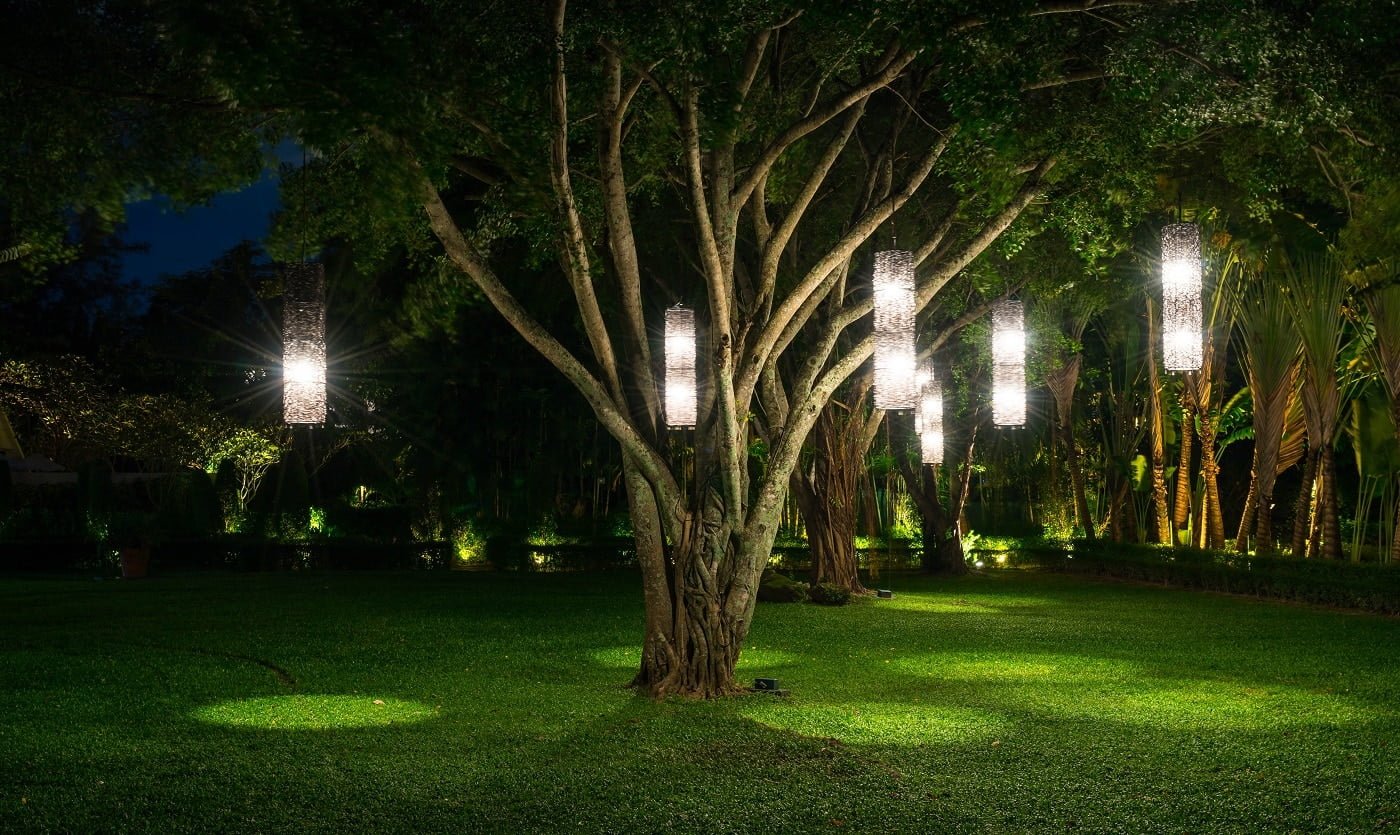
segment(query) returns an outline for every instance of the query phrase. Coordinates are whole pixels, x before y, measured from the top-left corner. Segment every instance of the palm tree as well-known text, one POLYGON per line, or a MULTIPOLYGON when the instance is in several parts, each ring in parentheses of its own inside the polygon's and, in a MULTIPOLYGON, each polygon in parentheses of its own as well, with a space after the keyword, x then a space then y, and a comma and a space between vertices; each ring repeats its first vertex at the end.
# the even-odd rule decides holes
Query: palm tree
POLYGON ((1065 295, 1053 297, 1044 305, 1050 309, 1046 318, 1062 329, 1061 339, 1046 339, 1053 353, 1047 360, 1049 366, 1043 376, 1054 406, 1055 428, 1052 435, 1051 488, 1058 492, 1061 487, 1057 464, 1059 459, 1054 453, 1056 447, 1062 448, 1066 469, 1069 476, 1075 525, 1082 529, 1085 540, 1094 540, 1094 523, 1089 511, 1083 472, 1074 435, 1073 405, 1083 357, 1080 344, 1085 330, 1094 311, 1075 310, 1065 295))
POLYGON ((1237 342, 1243 355, 1248 386, 1253 400, 1254 451, 1251 484, 1235 542, 1236 551, 1245 552, 1252 525, 1258 554, 1269 554, 1274 549, 1271 508, 1286 416, 1299 365, 1300 335, 1294 327, 1286 290, 1269 276, 1248 274, 1241 270, 1231 298, 1237 342))
MULTIPOLYGON (((1373 327, 1373 333, 1370 346, 1374 362, 1390 400, 1391 415, 1395 430, 1397 442, 1400 442, 1400 284, 1396 283, 1397 278, 1395 265, 1389 264, 1385 278, 1368 286, 1362 296, 1373 327)), ((1400 560, 1400 512, 1396 512, 1397 527, 1391 543, 1390 561, 1400 560)))
MULTIPOLYGON (((1308 255, 1285 261, 1284 272, 1287 306, 1301 343, 1301 390, 1310 448, 1316 462, 1308 467, 1315 473, 1311 481, 1306 475, 1301 491, 1312 498, 1310 554, 1320 553, 1328 559, 1341 559, 1342 549, 1338 510, 1334 445, 1340 416, 1341 395, 1336 366, 1346 337, 1343 306, 1347 290, 1346 278, 1335 255, 1328 254, 1308 255), (1320 539, 1320 548, 1312 544, 1320 539)), ((1298 544, 1298 531, 1295 527, 1294 543, 1298 544)))
MULTIPOLYGON (((1224 395, 1228 347, 1231 324, 1227 311, 1225 288, 1240 267, 1239 249, 1226 234, 1203 225, 1202 240, 1208 242, 1204 308, 1202 365, 1199 371, 1186 373, 1183 387, 1183 449, 1187 443, 1186 414, 1194 412, 1200 449, 1202 500, 1194 543, 1201 548, 1222 549, 1225 544, 1223 516, 1218 487, 1217 439, 1224 395)), ((1180 509, 1182 498, 1178 492, 1177 503, 1180 509)))

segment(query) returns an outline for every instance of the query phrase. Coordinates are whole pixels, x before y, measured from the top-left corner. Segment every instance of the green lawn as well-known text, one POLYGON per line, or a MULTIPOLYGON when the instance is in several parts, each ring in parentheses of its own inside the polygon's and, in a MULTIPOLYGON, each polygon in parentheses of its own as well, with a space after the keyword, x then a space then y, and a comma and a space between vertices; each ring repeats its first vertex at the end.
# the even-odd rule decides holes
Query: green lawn
POLYGON ((1400 620, 1048 575, 1013 572, 951 581, 892 579, 898 597, 841 608, 761 604, 740 677, 778 676, 791 697, 751 696, 717 703, 649 702, 620 687, 632 674, 642 617, 635 575, 366 574, 219 575, 96 582, 90 579, 0 579, 0 694, 0 831, 455 832, 857 831, 930 832, 1196 832, 1376 831, 1400 824, 1400 620))

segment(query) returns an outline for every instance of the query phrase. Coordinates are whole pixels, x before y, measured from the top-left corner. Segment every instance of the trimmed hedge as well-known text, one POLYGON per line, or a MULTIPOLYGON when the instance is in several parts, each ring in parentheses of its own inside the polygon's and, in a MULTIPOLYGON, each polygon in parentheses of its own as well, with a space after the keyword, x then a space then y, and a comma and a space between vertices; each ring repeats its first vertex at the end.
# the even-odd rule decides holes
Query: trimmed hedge
POLYGON ((1320 605, 1335 606, 1385 614, 1400 614, 1400 570, 1394 566, 1283 557, 1262 557, 1196 549, 1169 549, 1147 546, 1079 541, 1064 549, 1036 545, 1018 551, 1012 561, 1019 565, 1035 565, 1054 570, 1093 576, 1101 576, 1320 605))

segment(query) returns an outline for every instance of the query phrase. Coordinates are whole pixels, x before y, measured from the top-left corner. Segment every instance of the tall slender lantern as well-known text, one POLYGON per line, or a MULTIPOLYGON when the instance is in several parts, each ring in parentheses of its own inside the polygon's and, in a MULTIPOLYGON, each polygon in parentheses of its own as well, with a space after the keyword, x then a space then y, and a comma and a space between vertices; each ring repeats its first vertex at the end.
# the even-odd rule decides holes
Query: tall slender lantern
POLYGON ((297 263, 284 265, 283 332, 283 393, 284 421, 289 424, 316 424, 325 422, 327 412, 326 373, 327 362, 323 265, 316 263, 297 263))
POLYGON ((905 250, 883 250, 875 253, 873 283, 874 287, 875 357, 874 408, 889 410, 915 408, 918 392, 915 377, 916 368, 915 325, 915 290, 913 253, 905 250))
POLYGON ((994 306, 992 312, 993 335, 992 339, 993 367, 993 422, 1000 426, 1024 426, 1026 415, 1024 304, 1017 300, 1003 300, 994 306))
POLYGON ((941 385, 935 377, 932 364, 928 363, 919 371, 920 392, 915 413, 915 428, 920 441, 921 455, 922 462, 928 464, 943 464, 943 449, 944 445, 942 392, 941 385))
POLYGON ((695 426, 697 417, 696 344, 695 312, 678 304, 665 312, 665 413, 668 426, 695 426))
POLYGON ((1176 371, 1198 371, 1202 364, 1202 277, 1200 231, 1194 223, 1173 223, 1163 228, 1161 241, 1163 302, 1162 307, 1163 358, 1166 369, 1176 371))

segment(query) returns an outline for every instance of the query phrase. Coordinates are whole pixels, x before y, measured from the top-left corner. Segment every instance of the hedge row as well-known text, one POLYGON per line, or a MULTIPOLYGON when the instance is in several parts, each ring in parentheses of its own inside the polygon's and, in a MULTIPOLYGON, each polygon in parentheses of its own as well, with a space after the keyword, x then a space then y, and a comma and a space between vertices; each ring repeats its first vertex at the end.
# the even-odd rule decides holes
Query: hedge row
MULTIPOLYGON (((439 542, 391 544, 333 540, 303 543, 291 543, 202 539, 182 541, 164 541, 150 547, 150 571, 230 569, 244 571, 319 569, 391 570, 438 569, 450 567, 452 544, 439 542)), ((39 541, 0 541, 0 571, 55 572, 90 571, 104 573, 116 569, 116 549, 89 541, 48 539, 39 541)))
POLYGON ((1400 614, 1400 569, 1387 565, 1276 557, 1262 557, 1193 549, 1168 549, 1107 543, 1079 542, 1068 548, 1033 547, 1020 550, 1015 557, 1016 564, 1041 566, 1053 570, 1207 590, 1389 614, 1400 614))

